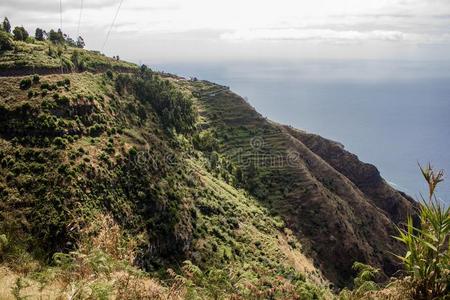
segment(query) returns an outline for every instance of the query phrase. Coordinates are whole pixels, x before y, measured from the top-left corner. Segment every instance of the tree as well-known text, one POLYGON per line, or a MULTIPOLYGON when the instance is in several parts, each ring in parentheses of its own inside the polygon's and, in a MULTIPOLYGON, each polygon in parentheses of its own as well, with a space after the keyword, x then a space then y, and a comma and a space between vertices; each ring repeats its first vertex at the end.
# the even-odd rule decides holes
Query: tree
POLYGON ((51 29, 48 35, 48 39, 53 43, 56 44, 60 44, 64 43, 65 40, 62 32, 59 28, 58 31, 51 29))
POLYGON ((0 51, 11 50, 13 49, 13 43, 10 36, 5 32, 4 31, 0 31, 0 51))
POLYGON ((85 44, 84 39, 80 36, 77 38, 76 47, 80 48, 84 48, 85 46, 85 44))
POLYGON ((3 30, 7 32, 7 33, 11 33, 11 26, 9 21, 7 17, 5 17, 3 23, 3 30))
POLYGON ((43 41, 44 39, 44 31, 40 28, 36 28, 35 35, 35 39, 39 41, 43 41))
POLYGON ((65 35, 66 36, 65 39, 67 45, 71 47, 76 47, 77 45, 75 41, 70 37, 65 35))
POLYGON ((28 32, 26 31, 24 27, 20 26, 16 26, 13 31, 14 37, 16 40, 21 41, 25 41, 29 36, 28 32))

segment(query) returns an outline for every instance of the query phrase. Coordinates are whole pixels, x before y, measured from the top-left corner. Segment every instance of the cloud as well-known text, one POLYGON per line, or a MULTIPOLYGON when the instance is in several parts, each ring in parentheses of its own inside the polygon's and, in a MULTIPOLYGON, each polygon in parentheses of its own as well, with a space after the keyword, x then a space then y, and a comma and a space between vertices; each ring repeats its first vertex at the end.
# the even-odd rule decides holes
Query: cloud
MULTIPOLYGON (((59 1, 49 0, 43 0, 39 1, 31 0, 1 0, 0 7, 3 9, 12 9, 23 12, 25 11, 42 12, 59 12, 59 1)), ((92 9, 103 8, 117 5, 119 1, 115 0, 90 0, 88 1, 84 1, 83 4, 84 9, 92 9)), ((80 1, 73 1, 62 0, 62 4, 63 12, 68 10, 80 8, 80 1)))
POLYGON ((220 38, 227 40, 272 40, 276 41, 289 40, 329 41, 336 42, 352 42, 373 40, 384 41, 400 41, 405 39, 405 34, 399 31, 391 31, 377 30, 369 31, 343 30, 319 29, 306 29, 287 28, 283 29, 263 29, 243 30, 239 30, 232 32, 222 34, 220 38))

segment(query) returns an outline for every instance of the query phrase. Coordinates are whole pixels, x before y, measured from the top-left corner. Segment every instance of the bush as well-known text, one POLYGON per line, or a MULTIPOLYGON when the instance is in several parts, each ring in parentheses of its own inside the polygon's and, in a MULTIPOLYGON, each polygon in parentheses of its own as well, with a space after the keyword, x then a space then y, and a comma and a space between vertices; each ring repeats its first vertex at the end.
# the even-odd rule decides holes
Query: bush
POLYGON ((40 76, 38 74, 34 74, 36 75, 33 75, 32 80, 34 84, 35 84, 39 83, 40 79, 40 76))
POLYGON ((12 32, 11 31, 11 26, 9 21, 7 17, 5 17, 3 22, 2 25, 4 31, 8 33, 12 32))
POLYGON ((19 85, 21 90, 26 90, 30 88, 32 84, 32 82, 30 78, 26 78, 21 80, 19 85))
POLYGON ((26 31, 24 27, 22 27, 16 26, 13 31, 14 39, 15 39, 19 41, 26 41, 29 36, 28 32, 26 31))
POLYGON ((0 258, 6 253, 9 246, 9 241, 6 235, 4 234, 0 234, 0 258))
POLYGON ((12 50, 13 48, 13 42, 11 38, 8 33, 5 32, 0 30, 0 51, 12 50))
POLYGON ((44 39, 44 31, 40 28, 36 28, 35 35, 35 39, 39 41, 43 41, 44 39))
POLYGON ((103 126, 99 124, 95 124, 89 128, 89 135, 94 137, 99 136, 101 135, 104 130, 104 126, 103 126))
POLYGON ((66 144, 66 142, 63 138, 59 137, 56 137, 53 141, 54 144, 59 148, 64 148, 66 144))
POLYGON ((113 78, 113 72, 111 70, 107 70, 106 75, 108 78, 112 80, 113 78))

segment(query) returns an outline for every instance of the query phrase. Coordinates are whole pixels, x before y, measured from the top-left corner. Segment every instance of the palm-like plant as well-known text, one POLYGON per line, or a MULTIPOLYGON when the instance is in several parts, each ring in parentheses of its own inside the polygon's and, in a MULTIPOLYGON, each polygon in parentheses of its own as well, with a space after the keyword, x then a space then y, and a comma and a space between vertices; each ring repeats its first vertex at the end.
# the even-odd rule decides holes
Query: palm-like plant
POLYGON ((435 197, 435 190, 438 184, 443 181, 443 171, 436 172, 430 164, 424 168, 420 167, 421 171, 429 187, 428 199, 422 198, 419 209, 420 226, 415 227, 411 216, 408 217, 406 228, 399 229, 399 235, 395 238, 405 244, 407 250, 405 256, 399 256, 411 278, 414 292, 413 299, 442 299, 450 294, 450 251, 449 247, 450 225, 450 208, 445 206, 435 197))

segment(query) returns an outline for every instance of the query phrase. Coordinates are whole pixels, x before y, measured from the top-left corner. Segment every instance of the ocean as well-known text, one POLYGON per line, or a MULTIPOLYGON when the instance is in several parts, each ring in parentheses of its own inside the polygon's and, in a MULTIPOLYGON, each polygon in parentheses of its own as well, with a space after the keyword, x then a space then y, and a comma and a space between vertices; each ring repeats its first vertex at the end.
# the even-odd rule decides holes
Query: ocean
POLYGON ((393 186, 417 199, 427 193, 426 186, 421 176, 418 163, 424 165, 430 162, 435 167, 446 171, 445 180, 438 191, 439 198, 450 206, 450 122, 450 64, 437 62, 371 61, 318 61, 291 62, 287 61, 273 62, 182 63, 148 64, 152 68, 190 77, 208 80, 229 86, 231 90, 246 98, 260 113, 272 120, 314 133, 344 144, 346 149, 355 154, 363 161, 373 164, 379 169, 382 176, 393 186))

